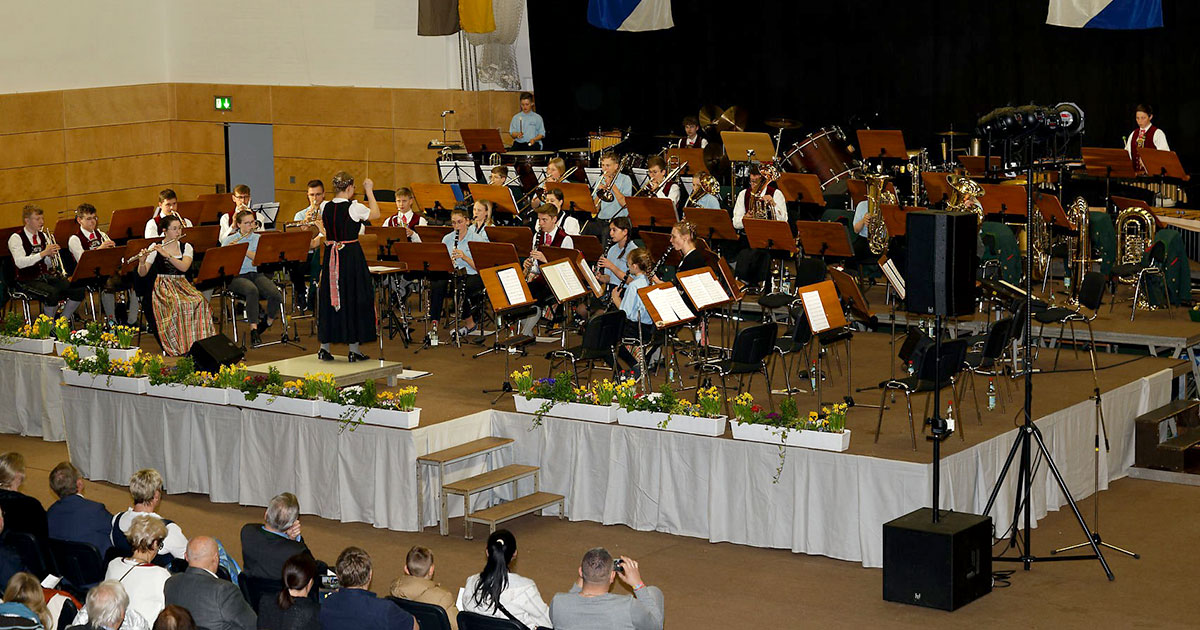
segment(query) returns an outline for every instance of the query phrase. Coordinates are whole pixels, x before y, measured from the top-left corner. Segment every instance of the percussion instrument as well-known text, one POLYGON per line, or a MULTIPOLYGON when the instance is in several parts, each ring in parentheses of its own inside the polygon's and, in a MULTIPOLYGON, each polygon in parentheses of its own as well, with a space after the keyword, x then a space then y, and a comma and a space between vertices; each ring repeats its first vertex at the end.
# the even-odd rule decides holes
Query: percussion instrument
POLYGON ((585 169, 592 165, 591 157, 591 153, 588 147, 572 147, 558 150, 558 157, 562 159, 568 170, 572 167, 577 167, 575 172, 568 179, 568 181, 579 183, 588 183, 585 169))
POLYGON ((792 148, 784 157, 785 164, 793 171, 817 174, 823 189, 842 179, 847 178, 859 168, 858 160, 852 156, 853 151, 840 127, 834 126, 821 129, 807 136, 803 141, 795 143, 792 148))
POLYGON ((787 118, 771 118, 764 121, 764 125, 777 129, 795 129, 801 127, 801 124, 797 121, 787 118))
POLYGON ((517 151, 508 151, 502 155, 502 163, 513 167, 523 190, 527 191, 537 186, 539 180, 533 170, 533 166, 545 166, 554 154, 552 151, 527 150, 519 150, 517 151))
POLYGON ((592 153, 598 153, 610 148, 622 142, 623 138, 623 133, 619 130, 592 132, 588 137, 589 151, 592 153))

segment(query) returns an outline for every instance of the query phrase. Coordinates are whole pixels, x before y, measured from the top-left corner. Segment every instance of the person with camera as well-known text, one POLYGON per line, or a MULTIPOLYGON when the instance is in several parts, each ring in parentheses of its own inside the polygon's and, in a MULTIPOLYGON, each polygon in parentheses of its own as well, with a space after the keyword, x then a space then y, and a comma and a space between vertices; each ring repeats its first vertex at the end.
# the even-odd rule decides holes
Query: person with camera
POLYGON ((593 548, 584 554, 579 571, 580 578, 569 592, 555 594, 550 607, 550 616, 555 630, 662 630, 664 621, 664 601, 662 591, 657 587, 645 585, 641 577, 638 563, 629 557, 622 556, 615 560, 605 548, 593 548), (633 597, 611 593, 609 589, 617 576, 635 593, 633 597))

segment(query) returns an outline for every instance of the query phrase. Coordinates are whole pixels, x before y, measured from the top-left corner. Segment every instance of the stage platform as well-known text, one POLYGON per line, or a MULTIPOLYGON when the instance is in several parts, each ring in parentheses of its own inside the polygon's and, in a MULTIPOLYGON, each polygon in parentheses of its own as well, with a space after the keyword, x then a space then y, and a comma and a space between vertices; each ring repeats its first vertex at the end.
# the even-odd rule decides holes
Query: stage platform
POLYGON ((374 359, 352 363, 342 356, 335 356, 334 361, 323 361, 310 353, 284 359, 262 363, 250 363, 247 367, 251 372, 267 373, 271 367, 276 368, 285 379, 295 379, 303 377, 307 374, 324 373, 332 374, 335 382, 339 387, 360 384, 368 380, 385 379, 388 386, 396 386, 397 377, 403 370, 403 363, 396 361, 382 361, 374 359))

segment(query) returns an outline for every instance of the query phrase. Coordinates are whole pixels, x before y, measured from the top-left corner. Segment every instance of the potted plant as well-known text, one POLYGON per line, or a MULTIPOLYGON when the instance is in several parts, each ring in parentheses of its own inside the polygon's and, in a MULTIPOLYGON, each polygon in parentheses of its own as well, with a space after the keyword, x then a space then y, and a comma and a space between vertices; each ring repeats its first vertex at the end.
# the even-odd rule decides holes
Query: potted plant
POLYGON ((146 374, 147 364, 153 364, 155 360, 139 352, 129 359, 110 359, 105 349, 99 348, 93 356, 81 358, 72 346, 64 350, 63 359, 67 366, 62 369, 65 383, 73 385, 139 394, 145 393, 148 385, 146 374))
POLYGON ((768 412, 755 402, 751 394, 744 392, 733 400, 734 418, 732 422, 732 432, 735 439, 842 452, 848 449, 851 431, 845 428, 845 421, 848 405, 841 403, 822 408, 821 413, 812 410, 805 415, 800 415, 792 398, 783 398, 778 412, 768 412))
POLYGON ((336 391, 335 400, 319 400, 317 403, 319 416, 342 421, 342 429, 349 427, 352 431, 360 424, 366 424, 406 429, 415 428, 419 423, 421 409, 415 406, 415 402, 418 388, 414 386, 404 387, 394 392, 388 391, 378 391, 374 380, 368 380, 361 385, 349 386, 336 391))
POLYGON ((20 316, 14 311, 7 314, 0 324, 0 348, 35 354, 51 354, 54 350, 54 340, 53 336, 54 320, 43 314, 39 315, 31 324, 25 324, 20 316))
POLYGON ((92 356, 96 349, 101 347, 106 348, 111 359, 128 359, 138 351, 134 346, 137 330, 128 326, 113 326, 109 331, 99 322, 90 322, 81 330, 71 331, 66 321, 61 319, 55 321, 54 334, 56 338, 55 345, 56 350, 61 356, 67 346, 75 346, 80 357, 92 356))
POLYGON ((179 358, 173 367, 161 366, 161 359, 158 365, 147 364, 147 375, 149 379, 147 393, 155 396, 215 404, 229 404, 229 390, 218 383, 217 375, 206 371, 196 371, 192 358, 185 356, 179 358))
POLYGON ((302 378, 290 381, 283 381, 279 371, 271 367, 261 390, 256 389, 260 384, 253 376, 249 382, 253 383, 249 391, 243 389, 245 400, 240 404, 245 407, 302 416, 313 417, 317 416, 317 399, 322 398, 331 398, 336 390, 333 375, 328 373, 306 374, 302 378))
POLYGON ((656 394, 644 395, 636 393, 636 386, 632 380, 620 385, 616 396, 620 405, 617 411, 617 422, 623 425, 650 428, 717 437, 725 433, 726 417, 721 414, 721 398, 718 390, 714 387, 698 390, 695 402, 679 398, 667 383, 656 394))

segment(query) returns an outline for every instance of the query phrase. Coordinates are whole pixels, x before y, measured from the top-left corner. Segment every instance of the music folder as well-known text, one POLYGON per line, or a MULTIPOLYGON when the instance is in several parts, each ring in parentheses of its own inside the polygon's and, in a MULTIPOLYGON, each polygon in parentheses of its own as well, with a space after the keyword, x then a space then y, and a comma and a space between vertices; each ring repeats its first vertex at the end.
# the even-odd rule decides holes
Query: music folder
POLYGON ((641 298, 644 305, 654 321, 656 327, 660 329, 671 327, 695 319, 695 315, 688 306, 676 286, 671 283, 659 283, 638 289, 638 294, 641 298))
POLYGON ((678 273, 676 277, 692 303, 699 310, 703 311, 711 308, 724 306, 732 301, 729 295, 710 267, 702 267, 697 269, 678 273))
POLYGON ((587 293, 577 274, 576 270, 571 260, 567 258, 544 264, 540 266, 541 274, 546 281, 557 301, 563 303, 577 298, 587 293))

